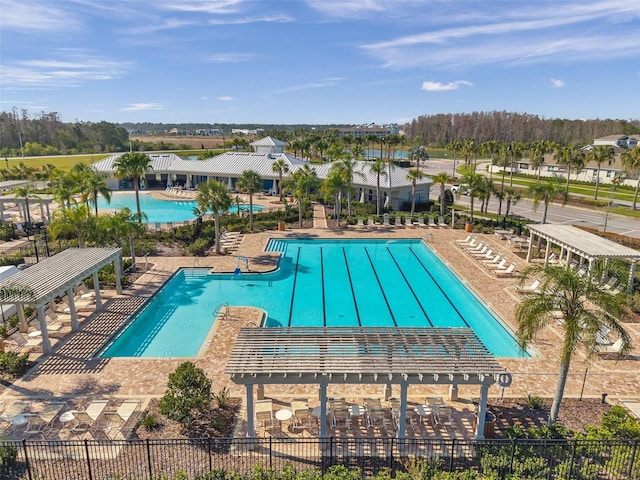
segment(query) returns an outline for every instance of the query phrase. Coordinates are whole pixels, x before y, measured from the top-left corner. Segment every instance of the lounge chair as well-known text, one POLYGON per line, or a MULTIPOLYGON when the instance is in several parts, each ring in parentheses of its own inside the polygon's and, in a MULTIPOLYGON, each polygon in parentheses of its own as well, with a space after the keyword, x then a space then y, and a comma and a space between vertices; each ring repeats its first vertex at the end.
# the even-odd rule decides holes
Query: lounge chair
POLYGON ((469 254, 480 260, 484 259, 489 260, 493 258, 494 256, 493 249, 485 245, 485 247, 479 252, 473 252, 469 254))
MULTIPOLYGON (((395 429, 398 430, 399 428, 400 416, 400 399, 391 397, 389 401, 392 418, 392 422, 395 429)), ((405 427, 409 427, 414 429, 418 427, 417 422, 417 415, 413 407, 407 406, 405 412, 405 427)))
POLYGON ((417 227, 426 227, 429 225, 425 224, 424 219, 423 217, 422 217, 418 217, 417 227))
POLYGON ((330 413, 331 428, 339 428, 343 427, 349 430, 351 429, 351 416, 349 412, 348 408, 344 408, 340 408, 332 409, 330 413))
POLYGON ((99 419, 109 402, 108 400, 99 400, 91 402, 87 408, 83 411, 71 411, 74 419, 74 423, 70 430, 75 434, 88 432, 97 425, 99 419))
POLYGON ((265 428, 265 432, 273 429, 275 425, 274 418, 273 406, 273 402, 270 398, 265 400, 260 400, 255 402, 255 415, 256 421, 258 425, 265 428))
POLYGON ((614 288, 618 284, 618 280, 617 277, 613 276, 603 285, 603 289, 608 291, 614 288))
POLYGON ((438 218, 438 222, 437 226, 440 228, 446 228, 447 226, 447 225, 443 216, 439 216, 438 218))
MULTIPOLYGON (((5 408, 0 416, 0 423, 2 423, 4 428, 11 427, 11 429, 7 432, 5 432, 5 435, 9 435, 15 431, 13 423, 14 418, 20 415, 29 410, 31 402, 27 401, 14 401, 5 408)), ((5 406, 3 401, 3 408, 5 406)))
POLYGON ((474 237, 468 242, 459 244, 461 247, 465 248, 469 248, 474 246, 477 245, 477 239, 478 238, 474 237))
POLYGON ((439 406, 435 413, 435 421, 437 425, 453 426, 452 418, 453 412, 453 408, 449 406, 439 406))
POLYGON ((368 217, 367 226, 367 227, 371 228, 375 226, 374 218, 375 217, 372 216, 368 217))
POLYGON ((492 268, 498 265, 503 258, 500 254, 496 254, 492 259, 488 260, 480 260, 481 263, 488 268, 492 268))
POLYGON ((461 244, 469 244, 474 237, 470 234, 471 235, 467 235, 467 237, 463 240, 455 240, 456 243, 461 244))
POLYGON ((437 228, 437 226, 433 217, 429 217, 428 222, 428 226, 432 228, 437 228))
POLYGON ((362 217, 358 217, 357 222, 357 226, 363 228, 365 227, 364 221, 362 217))
POLYGON ((515 263, 512 263, 505 268, 498 267, 500 268, 498 268, 493 270, 493 273, 498 276, 510 276, 514 274, 516 267, 517 267, 515 263))
POLYGON ((396 216, 395 218, 394 225, 397 226, 401 226, 402 224, 401 218, 400 216, 396 216))
POLYGON ((25 413, 24 416, 27 420, 27 426, 24 433, 27 436, 42 434, 44 436, 52 430, 56 418, 61 411, 65 408, 66 404, 65 402, 49 402, 41 412, 37 413, 25 413))
POLYGON ((42 345, 42 337, 37 337, 25 338, 20 332, 16 331, 8 337, 15 342, 19 348, 19 351, 24 351, 28 353, 36 349, 42 345))
POLYGON ((104 430, 108 437, 115 439, 116 434, 121 433, 125 439, 126 438, 131 424, 130 420, 140 408, 140 402, 136 400, 126 400, 121 405, 116 412, 104 412, 104 416, 106 423, 104 430), (112 437, 111 433, 112 431, 115 431, 112 437))
POLYGON ((306 426, 311 426, 311 417, 307 399, 295 399, 291 401, 290 407, 292 414, 292 429, 303 428, 306 426))
POLYGON ((626 400, 620 400, 621 405, 628 409, 632 416, 636 418, 640 419, 640 400, 628 399, 626 400))
POLYGON ((466 247, 467 252, 470 253, 474 253, 480 252, 484 247, 486 250, 487 246, 482 242, 479 243, 471 247, 466 247))
POLYGON ((531 285, 519 287, 521 286, 516 286, 515 288, 517 292, 522 294, 537 293, 539 292, 539 287, 541 283, 540 279, 536 279, 530 284, 531 285))
POLYGON ((405 227, 412 228, 415 226, 413 222, 412 221, 411 217, 405 217, 405 227))
POLYGON ((623 340, 621 336, 617 341, 610 345, 599 346, 597 353, 602 355, 607 354, 620 354, 623 344, 623 340))
POLYGON ((381 428, 388 429, 389 425, 387 420, 386 411, 384 408, 378 407, 380 408, 375 408, 367 409, 367 428, 381 428))

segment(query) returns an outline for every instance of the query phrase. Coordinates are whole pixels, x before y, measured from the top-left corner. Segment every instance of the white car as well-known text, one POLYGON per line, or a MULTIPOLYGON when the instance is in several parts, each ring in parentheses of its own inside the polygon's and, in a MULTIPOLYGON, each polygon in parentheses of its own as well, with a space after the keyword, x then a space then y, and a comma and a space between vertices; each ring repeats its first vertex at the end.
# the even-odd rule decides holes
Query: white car
POLYGON ((454 195, 459 193, 467 195, 468 193, 468 184, 462 184, 458 185, 454 185, 451 187, 451 191, 454 195))

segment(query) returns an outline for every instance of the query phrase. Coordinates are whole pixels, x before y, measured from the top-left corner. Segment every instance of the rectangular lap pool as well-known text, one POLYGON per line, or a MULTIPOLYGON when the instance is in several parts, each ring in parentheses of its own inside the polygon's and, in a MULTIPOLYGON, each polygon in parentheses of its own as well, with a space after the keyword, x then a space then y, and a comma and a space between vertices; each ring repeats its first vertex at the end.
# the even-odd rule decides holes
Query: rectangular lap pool
POLYGON ((525 356, 510 333, 421 240, 271 240, 266 250, 284 252, 277 271, 265 274, 211 274, 199 269, 181 269, 101 355, 107 357, 191 357, 197 354, 214 321, 214 312, 221 304, 254 306, 266 310, 265 326, 455 327, 471 327, 491 352, 498 357, 518 357, 525 356))

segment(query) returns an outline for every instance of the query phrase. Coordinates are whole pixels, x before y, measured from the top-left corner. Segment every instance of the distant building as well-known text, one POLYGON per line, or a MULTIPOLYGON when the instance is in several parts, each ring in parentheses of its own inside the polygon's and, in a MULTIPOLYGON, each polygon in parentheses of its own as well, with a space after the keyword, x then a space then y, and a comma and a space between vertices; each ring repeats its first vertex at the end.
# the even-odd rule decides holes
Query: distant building
POLYGON ((356 126, 343 128, 339 128, 338 132, 340 136, 364 137, 368 135, 374 135, 378 137, 382 137, 388 135, 396 135, 400 133, 398 126, 394 124, 382 126, 378 126, 374 124, 372 125, 356 126))
POLYGON ((260 128, 256 128, 258 129, 232 129, 231 131, 232 135, 236 135, 253 136, 258 135, 264 133, 264 129, 260 128))
POLYGON ((618 147, 622 148, 627 149, 633 148, 637 146, 640 139, 640 135, 632 135, 634 136, 622 135, 616 134, 594 139, 593 146, 602 145, 609 145, 614 147, 618 147))
POLYGON ((223 130, 219 128, 213 128, 211 129, 197 129, 194 131, 194 135, 199 136, 219 136, 223 135, 223 130))

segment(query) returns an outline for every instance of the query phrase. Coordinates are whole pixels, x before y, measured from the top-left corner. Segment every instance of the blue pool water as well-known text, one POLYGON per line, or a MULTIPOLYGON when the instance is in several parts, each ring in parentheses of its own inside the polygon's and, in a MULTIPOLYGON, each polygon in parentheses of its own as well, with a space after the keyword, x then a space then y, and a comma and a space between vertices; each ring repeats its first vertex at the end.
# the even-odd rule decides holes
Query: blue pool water
POLYGON ((421 240, 272 240, 266 249, 284 252, 278 270, 265 274, 211 274, 201 269, 182 269, 174 276, 130 325, 101 355, 108 357, 191 357, 197 354, 214 321, 214 310, 225 301, 230 305, 248 305, 262 308, 267 314, 265 327, 286 326, 445 327, 471 327, 491 352, 497 357, 514 357, 525 356, 510 333, 434 254, 421 240))
MULTIPOLYGON (((190 220, 196 218, 192 209, 198 205, 195 201, 185 200, 166 200, 154 198, 150 192, 140 192, 140 209, 148 216, 144 223, 157 223, 178 222, 190 220)), ((135 213, 137 210, 135 197, 135 193, 131 192, 114 192, 111 197, 111 202, 107 203, 101 196, 98 200, 98 208, 106 210, 119 210, 126 207, 135 213)), ((244 212, 248 212, 250 206, 241 204, 240 209, 244 212)), ((236 204, 229 209, 230 212, 237 213, 239 207, 236 204)), ((253 207, 254 212, 262 210, 263 206, 255 205, 253 207)))

